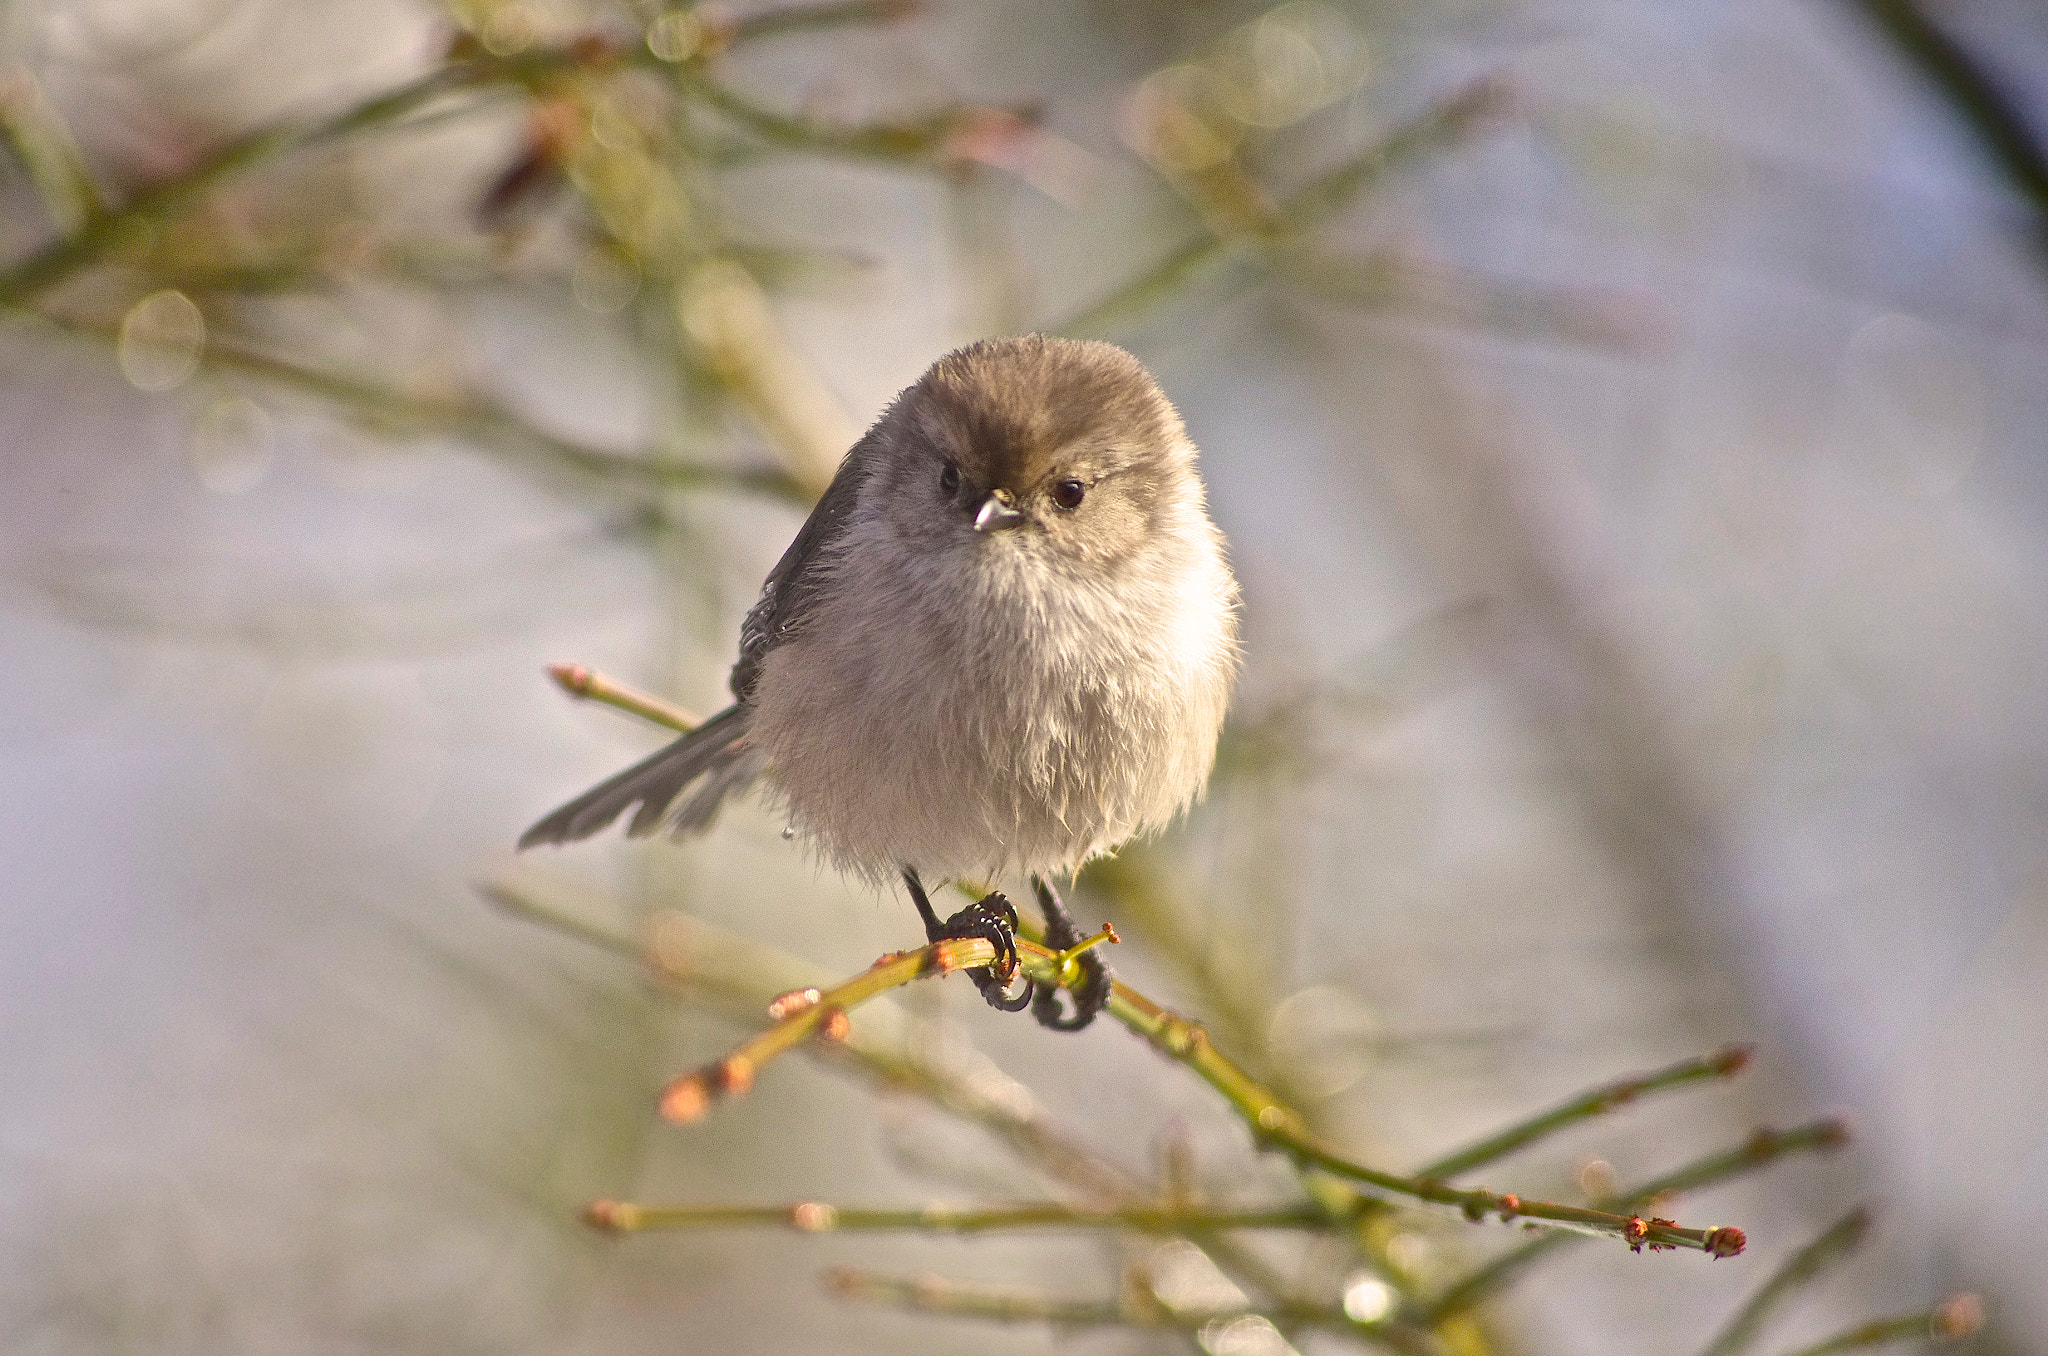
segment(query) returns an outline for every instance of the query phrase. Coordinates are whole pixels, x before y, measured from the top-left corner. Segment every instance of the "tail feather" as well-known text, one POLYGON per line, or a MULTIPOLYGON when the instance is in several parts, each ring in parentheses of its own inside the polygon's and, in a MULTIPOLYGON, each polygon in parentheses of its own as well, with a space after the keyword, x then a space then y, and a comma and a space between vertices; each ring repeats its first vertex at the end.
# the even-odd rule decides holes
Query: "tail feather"
POLYGON ((587 838, 603 830, 630 807, 639 806, 628 828, 629 837, 647 836, 662 828, 677 837, 708 827, 725 795, 744 788, 759 770, 758 759, 750 757, 746 737, 751 721, 751 710, 735 704, 709 719, 701 726, 547 815, 523 834, 517 844, 522 849, 540 844, 562 844, 587 838), (678 806, 675 802, 700 777, 704 783, 678 806))

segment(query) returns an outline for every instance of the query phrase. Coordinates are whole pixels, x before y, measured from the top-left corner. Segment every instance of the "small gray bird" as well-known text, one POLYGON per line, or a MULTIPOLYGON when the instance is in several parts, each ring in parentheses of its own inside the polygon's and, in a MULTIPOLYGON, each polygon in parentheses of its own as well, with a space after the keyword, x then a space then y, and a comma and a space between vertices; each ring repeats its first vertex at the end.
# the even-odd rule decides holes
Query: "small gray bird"
POLYGON ((1238 593, 1196 469, 1196 451, 1174 409, 1136 359, 1107 343, 1029 336, 976 342, 941 359, 897 398, 851 451, 746 616, 730 686, 736 701, 695 730, 552 813, 522 836, 520 847, 585 839, 637 804, 628 834, 684 836, 708 827, 724 797, 761 780, 805 840, 835 865, 879 884, 900 874, 931 938, 986 935, 998 948, 998 964, 972 974, 991 1003, 1067 1030, 1086 1025, 1109 995, 1108 973, 1093 950, 1070 1017, 1050 990, 1005 993, 1015 969, 1014 909, 997 893, 941 922, 921 882, 1029 873, 1056 948, 1081 940, 1049 879, 1169 821, 1203 792, 1236 669, 1238 593))

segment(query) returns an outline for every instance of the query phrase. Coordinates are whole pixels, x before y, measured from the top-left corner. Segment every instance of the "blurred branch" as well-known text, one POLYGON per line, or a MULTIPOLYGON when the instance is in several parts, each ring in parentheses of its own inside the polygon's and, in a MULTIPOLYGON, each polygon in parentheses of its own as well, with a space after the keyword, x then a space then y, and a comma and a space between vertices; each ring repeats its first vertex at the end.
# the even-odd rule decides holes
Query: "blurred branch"
POLYGON ((91 218, 71 235, 61 238, 0 273, 0 305, 23 306, 40 293, 95 262, 141 222, 173 216, 228 179, 289 152, 335 140, 395 120, 454 90, 504 79, 536 68, 535 57, 516 62, 488 58, 448 64, 393 90, 368 98, 333 116, 317 120, 285 120, 246 134, 205 155, 184 171, 140 191, 123 204, 91 218))
POLYGON ((1011 111, 965 107, 945 110, 922 118, 892 123, 840 126, 797 115, 779 113, 755 103, 715 79, 695 64, 682 64, 674 68, 674 78, 686 93, 767 143, 791 150, 840 156, 889 164, 929 168, 943 163, 951 140, 977 118, 995 112, 1011 118, 1022 116, 1011 111))
POLYGON ((1325 1229, 1330 1223, 1323 1211, 1309 1205, 1261 1210, 1232 1210, 1133 1204, 1109 1208, 1073 1207, 1054 1202, 977 1208, 935 1205, 912 1209, 859 1209, 812 1202, 780 1206, 700 1205, 651 1205, 600 1200, 589 1207, 589 1220, 599 1227, 622 1232, 736 1226, 777 1225, 812 1234, 846 1230, 915 1230, 939 1232, 980 1232, 1038 1228, 1125 1229, 1153 1233, 1181 1233, 1204 1230, 1325 1229))
MULTIPOLYGON (((1824 1118, 1784 1132, 1761 1128, 1736 1148, 1714 1153, 1602 1202, 1614 1210, 1640 1208, 1762 1168, 1790 1154, 1801 1152, 1831 1152, 1848 1142, 1848 1130, 1838 1118, 1824 1118)), ((1433 1324, 1467 1309, 1555 1249, 1574 1241, 1572 1234, 1557 1232, 1528 1242, 1501 1254, 1446 1289, 1424 1307, 1424 1321, 1433 1324)))
POLYGON ((1982 1302, 1973 1294, 1964 1293, 1952 1297, 1933 1310, 1858 1325, 1822 1342, 1800 1349, 1790 1356, 1829 1356, 1838 1352, 1866 1349, 1897 1341, 1912 1340, 1956 1341, 1973 1334, 1983 1324, 1982 1302))
POLYGON ((1496 79, 1484 79, 1470 85, 1284 200, 1278 207, 1271 230, 1253 236, 1208 234, 1179 248, 1153 267, 1049 331, 1077 337, 1099 333, 1153 307, 1209 266, 1246 248, 1261 248, 1296 235, 1325 220, 1384 177, 1424 153, 1457 141, 1503 106, 1503 85, 1496 79))
POLYGON ((1559 1106, 1422 1167, 1419 1176, 1447 1179, 1494 1161, 1537 1140, 1582 1121, 1611 1112, 1648 1094, 1674 1090, 1708 1079, 1730 1077, 1745 1069, 1750 1057, 1749 1047, 1731 1046, 1699 1058, 1682 1061, 1653 1073, 1624 1078, 1587 1092, 1559 1106))
MULTIPOLYGON (((220 375, 239 377, 318 398, 389 436, 445 436, 605 483, 677 489, 731 489, 764 494, 802 505, 811 501, 807 491, 786 471, 732 469, 687 463, 645 453, 617 453, 545 430, 498 406, 474 397, 434 398, 415 395, 365 379, 304 366, 285 359, 231 347, 209 338, 198 354, 200 369, 220 375)), ((115 328, 66 316, 37 313, 35 319, 75 335, 106 343, 116 340, 115 328)))
MULTIPOLYGON (((776 996, 829 982, 820 968, 754 939, 671 910, 658 916, 645 944, 588 921, 583 910, 558 906, 531 880, 500 877, 477 887, 485 899, 501 911, 650 968, 657 977, 690 994, 715 999, 723 1010, 741 1019, 756 1019, 776 996)), ((1119 1171, 1051 1121, 1023 1087, 982 1056, 976 1069, 941 1064, 913 1053, 902 1041, 883 1038, 870 1023, 854 1029, 844 1043, 811 1044, 811 1052, 849 1062, 885 1086, 920 1095, 936 1106, 988 1130, 1046 1175, 1111 1198, 1130 1195, 1130 1185, 1119 1171)))
POLYGON ((2035 214, 2035 244, 2048 255, 2048 147, 2019 104, 2002 90, 1989 67, 1939 25, 1918 0, 1851 0, 1854 5, 1936 89, 1965 124, 2009 183, 2031 204, 2035 214))
POLYGON ((1736 1356, 1753 1345, 1756 1336, 1776 1308, 1860 1245, 1868 1229, 1870 1218, 1867 1210, 1858 1206, 1791 1256, 1751 1297, 1703 1352, 1703 1356, 1736 1356))
POLYGON ((1303 245, 1275 251, 1272 264, 1278 275, 1318 299, 1370 309, 1396 309, 1429 323, 1481 330, 1511 338, 1533 339, 1629 353, 1653 348, 1663 333, 1654 298, 1606 289, 1534 285, 1416 258, 1398 248, 1381 249, 1359 259, 1335 257, 1303 245))
POLYGON ((44 97, 39 83, 29 71, 18 67, 0 77, 0 133, 21 163, 59 236, 74 236, 85 224, 105 211, 105 204, 68 129, 44 97))
POLYGON ((1277 1325, 1305 1326, 1344 1331, 1371 1339, 1381 1338, 1367 1326, 1351 1320, 1336 1306, 1295 1304, 1203 1310, 1170 1307, 1146 1295, 1100 1301, 1070 1300, 1017 1288, 976 1285, 927 1276, 908 1278, 887 1276, 855 1268, 838 1267, 826 1274, 827 1288, 838 1297, 921 1312, 1008 1322, 1043 1322, 1062 1328, 1109 1327, 1164 1329, 1194 1332, 1238 1319, 1265 1318, 1277 1325))
POLYGON ((831 3, 783 6, 760 9, 727 21, 720 35, 724 42, 732 43, 843 26, 886 23, 912 16, 924 8, 924 0, 837 0, 831 3))

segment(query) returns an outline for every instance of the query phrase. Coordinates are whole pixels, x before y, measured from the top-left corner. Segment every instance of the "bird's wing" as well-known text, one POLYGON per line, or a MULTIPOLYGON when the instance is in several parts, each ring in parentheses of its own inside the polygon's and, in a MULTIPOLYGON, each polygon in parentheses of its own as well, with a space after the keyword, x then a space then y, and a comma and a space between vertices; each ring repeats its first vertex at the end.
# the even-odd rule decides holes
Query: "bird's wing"
POLYGON ((739 656, 728 682, 740 704, 749 704, 767 654, 797 633, 813 610, 826 581, 829 549, 844 533, 872 461, 871 452, 876 434, 872 431, 850 450, 830 485, 764 583, 761 595, 743 623, 739 656))

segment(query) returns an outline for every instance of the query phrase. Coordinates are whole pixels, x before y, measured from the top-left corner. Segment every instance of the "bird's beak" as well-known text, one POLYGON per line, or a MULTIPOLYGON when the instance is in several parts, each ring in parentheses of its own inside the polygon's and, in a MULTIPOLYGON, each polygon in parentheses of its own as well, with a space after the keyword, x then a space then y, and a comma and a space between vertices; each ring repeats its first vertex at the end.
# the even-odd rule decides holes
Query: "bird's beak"
POLYGON ((1027 521, 1027 516, 1016 508, 1008 491, 997 488, 984 499, 975 517, 973 525, 978 532, 988 532, 1016 528, 1027 521))

